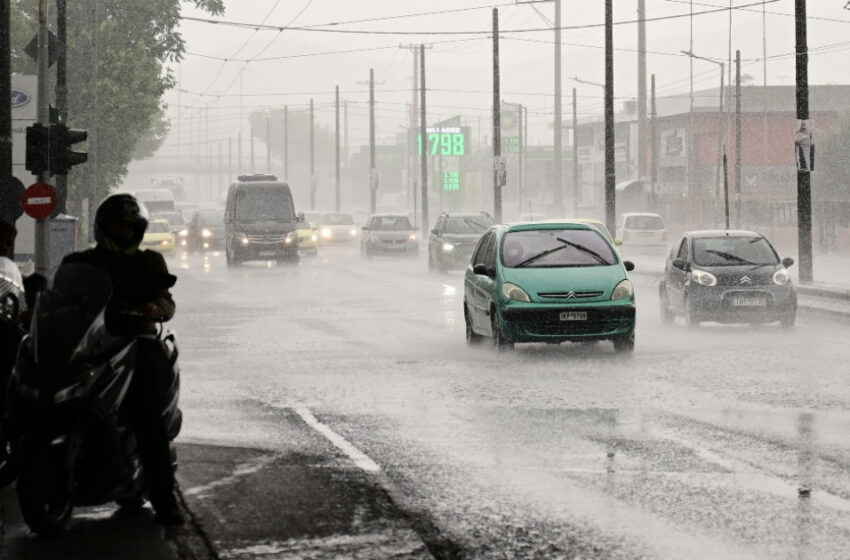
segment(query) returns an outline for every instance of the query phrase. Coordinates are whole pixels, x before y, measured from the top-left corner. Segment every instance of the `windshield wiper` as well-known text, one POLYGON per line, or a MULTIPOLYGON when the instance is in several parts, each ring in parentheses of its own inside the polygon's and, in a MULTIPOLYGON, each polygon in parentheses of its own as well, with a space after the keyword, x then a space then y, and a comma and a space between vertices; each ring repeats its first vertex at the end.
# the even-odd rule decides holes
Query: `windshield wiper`
POLYGON ((727 261, 732 260, 745 264, 753 265, 757 264, 752 262, 735 255, 725 252, 711 249, 707 249, 706 252, 713 254, 722 258, 727 261))
POLYGON ((469 218, 463 218, 464 222, 471 226, 474 230, 479 231, 483 231, 487 228, 486 227, 482 227, 482 225, 469 218))
POLYGON ((601 264, 608 265, 613 264, 608 262, 600 255, 596 252, 582 245, 574 243, 566 239, 559 237, 555 237, 559 242, 563 243, 563 245, 546 250, 523 261, 516 266, 516 268, 521 268, 534 261, 560 250, 571 247, 590 255, 601 264))

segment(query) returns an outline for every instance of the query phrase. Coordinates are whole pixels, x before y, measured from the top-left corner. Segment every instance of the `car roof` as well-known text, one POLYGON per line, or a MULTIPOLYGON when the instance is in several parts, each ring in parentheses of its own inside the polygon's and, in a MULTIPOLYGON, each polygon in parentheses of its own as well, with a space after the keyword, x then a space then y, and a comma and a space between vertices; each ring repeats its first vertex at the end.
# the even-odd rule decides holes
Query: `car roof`
POLYGON ((397 212, 384 212, 382 213, 377 213, 369 215, 370 219, 376 217, 386 217, 409 218, 408 214, 397 212))
POLYGON ((505 232, 545 230, 550 229, 564 229, 587 230, 599 231, 589 224, 564 220, 547 220, 549 221, 529 222, 518 222, 505 224, 505 232))
POLYGON ((657 217, 661 218, 660 214, 653 213, 639 212, 630 212, 628 213, 623 213, 620 215, 625 217, 634 216, 650 216, 657 217))
POLYGON ((745 237, 749 238, 764 237, 763 235, 757 232, 746 230, 694 230, 685 232, 685 234, 693 238, 705 238, 728 237, 745 237))
POLYGON ((170 225, 168 221, 163 219, 152 219, 148 222, 153 223, 163 223, 168 224, 170 225))

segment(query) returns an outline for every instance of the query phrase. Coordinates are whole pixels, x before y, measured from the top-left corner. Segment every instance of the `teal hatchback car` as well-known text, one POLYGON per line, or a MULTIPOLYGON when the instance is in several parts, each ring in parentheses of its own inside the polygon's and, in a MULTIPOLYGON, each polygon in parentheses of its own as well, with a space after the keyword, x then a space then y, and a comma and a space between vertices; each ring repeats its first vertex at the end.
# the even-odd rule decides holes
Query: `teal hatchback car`
POLYGON ((608 240, 592 225, 565 221, 527 223, 492 226, 479 241, 466 270, 464 284, 464 313, 467 343, 477 344, 485 337, 491 337, 498 350, 512 349, 514 343, 612 340, 616 353, 630 354, 634 350, 636 309, 633 287, 626 273, 634 269, 633 263, 621 259, 608 240))

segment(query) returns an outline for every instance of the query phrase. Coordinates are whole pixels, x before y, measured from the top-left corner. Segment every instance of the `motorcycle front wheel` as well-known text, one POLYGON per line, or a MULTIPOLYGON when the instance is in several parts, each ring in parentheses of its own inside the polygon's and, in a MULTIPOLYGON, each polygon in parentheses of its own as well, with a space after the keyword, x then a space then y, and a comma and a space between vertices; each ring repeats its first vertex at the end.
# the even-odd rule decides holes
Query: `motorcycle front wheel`
POLYGON ((51 444, 49 438, 38 438, 38 441, 24 442, 20 459, 21 470, 18 477, 17 490, 20 510, 26 523, 33 532, 42 535, 56 534, 64 530, 71 516, 72 508, 73 463, 69 460, 66 446, 51 444))

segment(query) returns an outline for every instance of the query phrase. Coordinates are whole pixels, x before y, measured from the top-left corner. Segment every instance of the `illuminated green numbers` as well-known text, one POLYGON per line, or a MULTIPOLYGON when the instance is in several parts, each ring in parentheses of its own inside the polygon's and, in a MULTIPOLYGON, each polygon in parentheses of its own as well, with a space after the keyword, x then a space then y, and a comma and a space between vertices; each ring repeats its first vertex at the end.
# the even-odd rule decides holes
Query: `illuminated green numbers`
MULTIPOLYGON (((465 155, 465 135, 462 131, 458 133, 428 133, 428 151, 430 155, 457 156, 465 155)), ((422 138, 420 134, 418 137, 418 153, 422 154, 422 138)))

